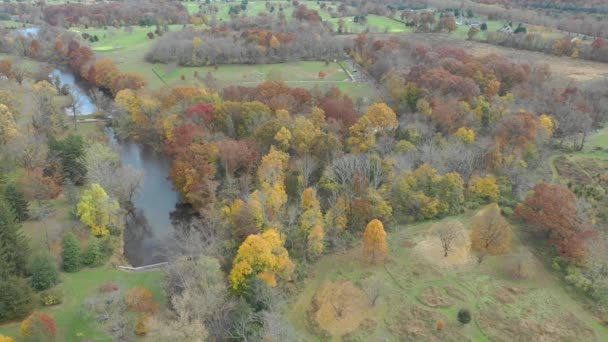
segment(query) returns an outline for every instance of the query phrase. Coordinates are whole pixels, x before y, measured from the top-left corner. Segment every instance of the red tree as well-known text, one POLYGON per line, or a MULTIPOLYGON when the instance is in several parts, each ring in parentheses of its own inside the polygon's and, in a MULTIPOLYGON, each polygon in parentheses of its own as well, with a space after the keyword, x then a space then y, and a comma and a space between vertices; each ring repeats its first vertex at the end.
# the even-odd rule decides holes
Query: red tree
POLYGON ((516 208, 515 215, 540 230, 547 232, 549 241, 553 246, 557 248, 558 252, 565 257, 574 260, 584 257, 585 251, 585 239, 593 235, 593 231, 582 226, 577 218, 576 197, 569 189, 564 186, 546 183, 540 183, 533 189, 533 193, 528 196, 523 203, 516 208))
POLYGON ((258 152, 255 147, 255 142, 251 140, 243 140, 223 139, 218 143, 219 153, 219 158, 227 175, 233 176, 237 171, 242 170, 245 172, 250 172, 252 171, 259 156, 258 152))
POLYGON ((342 94, 338 88, 332 87, 320 100, 319 107, 324 110, 327 121, 334 121, 338 123, 343 131, 345 131, 356 123, 359 117, 359 114, 356 110, 352 99, 346 95, 342 94))

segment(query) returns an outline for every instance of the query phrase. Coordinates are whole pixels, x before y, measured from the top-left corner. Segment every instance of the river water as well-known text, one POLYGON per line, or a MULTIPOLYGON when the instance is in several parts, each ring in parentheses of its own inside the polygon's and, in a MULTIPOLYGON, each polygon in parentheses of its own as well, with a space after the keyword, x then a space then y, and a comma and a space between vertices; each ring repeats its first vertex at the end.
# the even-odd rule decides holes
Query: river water
MULTIPOLYGON (((127 222, 124 234, 124 254, 132 266, 137 267, 165 261, 165 248, 173 236, 175 221, 183 217, 183 206, 180 201, 179 195, 174 191, 171 183, 168 179, 170 164, 169 159, 164 155, 155 151, 148 146, 130 141, 117 140, 112 129, 108 127, 107 132, 111 144, 119 151, 121 163, 125 166, 129 165, 144 172, 144 181, 139 194, 134 198, 133 203, 135 210, 127 215, 127 222)), ((69 84, 72 91, 77 92, 81 99, 82 105, 81 114, 95 113, 96 107, 88 94, 87 84, 78 81, 68 70, 57 69, 50 73, 52 77, 58 76, 63 84, 69 84)))
MULTIPOLYGON (((170 162, 167 157, 147 146, 130 141, 118 141, 113 131, 110 127, 107 131, 110 143, 118 149, 122 165, 129 165, 144 172, 144 181, 139 194, 134 198, 133 203, 135 210, 127 215, 127 222, 124 234, 124 254, 131 265, 135 267, 166 261, 166 248, 171 240, 177 227, 184 227, 184 223, 191 222, 193 216, 188 206, 181 203, 179 196, 173 189, 172 185, 168 178, 170 166, 170 162)), ((68 84, 73 92, 80 97, 81 106, 80 115, 93 114, 97 109, 88 92, 89 87, 86 83, 79 80, 69 71, 64 69, 56 69, 49 75, 53 79, 58 76, 62 84, 68 84)), ((39 34, 41 28, 35 27, 17 29, 15 33, 35 36, 39 34)))

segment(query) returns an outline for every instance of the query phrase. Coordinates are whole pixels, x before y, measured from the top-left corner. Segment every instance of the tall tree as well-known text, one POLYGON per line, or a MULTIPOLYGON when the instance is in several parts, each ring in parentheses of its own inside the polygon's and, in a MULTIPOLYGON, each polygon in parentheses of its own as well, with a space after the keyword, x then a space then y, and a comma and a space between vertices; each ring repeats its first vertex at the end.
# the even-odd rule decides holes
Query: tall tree
POLYGON ((0 277, 6 277, 8 274, 23 275, 27 274, 27 263, 29 256, 29 249, 28 242, 21 231, 21 227, 17 222, 15 214, 10 206, 4 199, 0 197, 0 277))
POLYGON ((269 229, 262 234, 254 235, 250 235, 239 248, 236 256, 233 262, 233 267, 229 277, 232 289, 237 292, 242 292, 246 287, 248 282, 251 278, 256 276, 272 287, 276 286, 277 281, 276 278, 277 274, 281 279, 287 279, 293 271, 294 266, 289 257, 288 251, 283 247, 284 243, 275 229, 269 229))
POLYGON ((44 253, 33 256, 30 267, 30 271, 32 275, 31 280, 32 288, 38 291, 47 290, 59 282, 59 273, 54 258, 48 253, 44 253))
POLYGON ((23 221, 27 219, 29 215, 28 203, 23 192, 18 189, 14 184, 8 184, 5 188, 4 192, 4 196, 7 202, 13 210, 15 214, 18 221, 23 221))
POLYGON ((534 187, 532 194, 528 195, 523 203, 514 210, 517 217, 529 223, 538 229, 547 232, 549 242, 557 249, 559 253, 568 258, 573 259, 584 257, 585 251, 585 247, 584 242, 585 238, 590 232, 582 227, 577 216, 576 196, 567 188, 560 185, 545 183, 541 183, 534 187))
POLYGON ((320 204, 315 191, 313 188, 308 188, 303 191, 301 198, 302 214, 300 220, 300 231, 307 242, 307 250, 308 254, 314 257, 322 253, 324 249, 324 241, 325 233, 323 225, 323 218, 320 207, 320 204))
POLYGON ((96 236, 104 236, 109 234, 109 230, 108 227, 117 223, 119 206, 117 202, 109 197, 103 188, 97 184, 92 184, 90 188, 83 191, 80 202, 77 207, 77 212, 82 222, 91 227, 92 233, 96 236))
POLYGON ((368 223, 368 224, 363 235, 363 244, 364 256, 373 263, 386 259, 388 255, 388 246, 386 240, 387 235, 385 231, 382 223, 380 220, 374 219, 368 223))
POLYGON ((13 276, 0 276, 0 322, 4 322, 16 319, 20 319, 28 315, 35 308, 35 295, 28 282, 24 279, 13 276))
POLYGON ((0 146, 8 143, 15 139, 19 134, 18 128, 13 115, 8 107, 4 104, 0 104, 0 146))
POLYGON ((497 204, 493 204, 486 208, 473 219, 472 228, 470 236, 472 249, 478 253, 478 262, 481 263, 486 255, 497 255, 507 253, 511 247, 512 233, 512 229, 510 225, 500 213, 500 209, 497 204))
POLYGON ((46 170, 55 173, 61 171, 61 174, 67 176, 76 184, 82 184, 87 171, 84 161, 85 155, 84 141, 81 135, 70 135, 63 140, 57 140, 52 137, 49 141, 49 158, 52 164, 55 162, 60 162, 61 170, 46 170))
POLYGON ((64 237, 62 241, 62 262, 63 270, 67 272, 77 272, 80 268, 82 264, 81 259, 81 251, 80 246, 76 238, 73 233, 69 232, 64 237))

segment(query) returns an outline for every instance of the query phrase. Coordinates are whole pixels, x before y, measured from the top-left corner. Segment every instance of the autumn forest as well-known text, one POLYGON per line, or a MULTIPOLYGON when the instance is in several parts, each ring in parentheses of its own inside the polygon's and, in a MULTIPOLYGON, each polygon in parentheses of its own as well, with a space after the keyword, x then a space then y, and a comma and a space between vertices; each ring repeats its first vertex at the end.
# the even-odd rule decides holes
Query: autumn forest
POLYGON ((43 341, 608 341, 608 21, 608 8, 599 1, 446 0, 302 1, 127 0, 122 1, 8 0, 0 4, 0 342, 43 341))

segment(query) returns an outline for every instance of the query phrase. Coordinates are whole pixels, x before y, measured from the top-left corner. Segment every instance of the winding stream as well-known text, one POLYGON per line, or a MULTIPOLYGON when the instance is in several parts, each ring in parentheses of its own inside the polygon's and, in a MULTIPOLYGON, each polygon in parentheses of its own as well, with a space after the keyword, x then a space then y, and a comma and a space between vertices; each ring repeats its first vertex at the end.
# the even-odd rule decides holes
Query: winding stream
MULTIPOLYGON (((175 222, 184 219, 191 219, 185 214, 178 195, 173 189, 168 177, 170 165, 168 158, 147 146, 130 141, 123 141, 117 140, 112 129, 108 127, 107 132, 111 144, 118 149, 122 165, 129 165, 144 172, 144 181, 140 192, 133 201, 135 209, 133 213, 128 214, 126 228, 124 234, 124 254, 132 266, 136 267, 166 261, 165 252, 167 243, 173 236, 175 222)), ((87 85, 80 82, 68 70, 56 69, 51 73, 51 77, 58 76, 63 84, 69 84, 71 90, 79 95, 82 103, 81 114, 89 114, 95 112, 96 108, 87 91, 87 85)))

